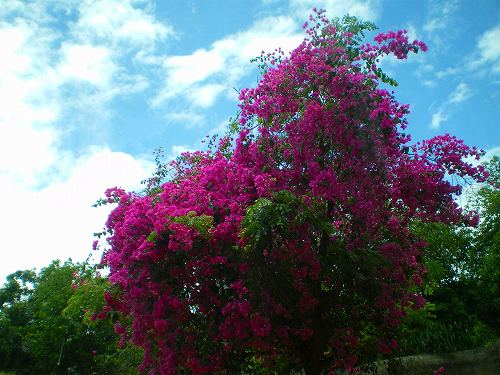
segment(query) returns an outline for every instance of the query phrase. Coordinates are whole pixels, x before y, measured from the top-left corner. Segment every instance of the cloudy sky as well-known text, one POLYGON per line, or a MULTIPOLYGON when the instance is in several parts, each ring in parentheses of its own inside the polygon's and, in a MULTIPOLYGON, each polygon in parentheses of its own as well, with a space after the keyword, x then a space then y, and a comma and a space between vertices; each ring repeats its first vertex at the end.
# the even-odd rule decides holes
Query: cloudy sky
POLYGON ((0 212, 0 279, 19 269, 45 266, 54 258, 84 260, 91 251, 92 233, 102 229, 107 210, 90 207, 107 187, 118 186, 136 190, 153 169, 153 151, 161 146, 170 159, 184 150, 200 148, 205 135, 221 129, 237 110, 236 90, 256 84, 257 72, 249 60, 264 50, 270 51, 279 46, 288 51, 304 38, 301 26, 314 6, 327 9, 329 17, 348 13, 375 22, 381 30, 406 28, 412 37, 425 40, 430 50, 403 63, 388 59, 383 62, 384 69, 400 82, 396 95, 400 101, 411 104, 410 132, 416 140, 448 132, 492 154, 500 153, 500 4, 497 0, 482 0, 480 6, 473 0, 408 1, 400 0, 164 0, 155 2, 151 0, 0 0, 0 196, 2 200, 0 212))

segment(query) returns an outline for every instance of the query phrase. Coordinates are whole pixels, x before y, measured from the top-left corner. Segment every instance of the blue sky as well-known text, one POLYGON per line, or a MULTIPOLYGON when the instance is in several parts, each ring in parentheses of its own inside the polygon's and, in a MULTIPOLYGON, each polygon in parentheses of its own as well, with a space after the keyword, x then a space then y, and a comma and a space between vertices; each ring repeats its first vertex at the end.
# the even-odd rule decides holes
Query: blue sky
POLYGON ((242 1, 232 0, 83 0, 77 1, 35 0, 31 1, 1 0, 0 6, 0 190, 2 201, 0 216, 1 259, 0 279, 19 269, 45 266, 54 258, 84 260, 91 251, 92 233, 102 229, 108 208, 90 208, 107 187, 116 185, 135 190, 153 170, 153 151, 160 146, 171 159, 183 151, 197 149, 205 135, 221 130, 237 109, 236 90, 255 84, 258 76, 255 66, 248 61, 262 50, 270 51, 277 47, 290 50, 304 38, 301 26, 314 6, 326 9, 330 18, 348 13, 376 23, 382 31, 405 28, 411 36, 427 42, 430 51, 402 62, 386 58, 382 67, 399 82, 395 97, 411 106, 409 133, 417 140, 448 132, 487 151, 489 156, 500 153, 500 5, 496 0, 467 1, 339 0, 242 1))

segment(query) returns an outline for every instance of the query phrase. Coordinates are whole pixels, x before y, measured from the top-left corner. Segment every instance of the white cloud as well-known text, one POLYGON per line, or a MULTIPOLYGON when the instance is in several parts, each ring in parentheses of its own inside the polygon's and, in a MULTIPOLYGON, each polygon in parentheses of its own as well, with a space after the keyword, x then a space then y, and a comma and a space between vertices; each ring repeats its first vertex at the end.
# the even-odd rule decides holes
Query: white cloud
POLYGON ((48 70, 45 65, 46 57, 44 53, 45 39, 44 30, 30 23, 17 20, 14 24, 0 23, 0 45, 2 45, 2 57, 0 61, 0 142, 0 174, 8 175, 8 179, 12 179, 33 185, 36 174, 41 172, 55 160, 55 146, 58 140, 58 131, 48 126, 59 117, 59 105, 52 98, 53 89, 51 81, 45 82, 48 70))
POLYGON ((424 80, 423 79, 422 84, 428 87, 434 87, 436 86, 436 82, 432 80, 424 80))
MULTIPOLYGON (((57 133, 51 129, 34 129, 28 126, 19 124, 10 124, 0 123, 2 136, 0 138, 0 175, 7 175, 11 180, 22 182, 28 185, 32 185, 36 184, 36 176, 56 161, 56 157, 54 143, 57 137, 57 133)), ((28 116, 36 115, 36 111, 28 109, 31 113, 25 113, 17 118, 25 121, 28 116)))
POLYGON ((54 0, 39 0, 35 1, 17 0, 2 0, 0 8, 0 19, 5 19, 10 16, 14 16, 15 17, 20 16, 25 19, 35 22, 39 24, 54 21, 54 17, 53 12, 61 11, 67 13, 71 7, 73 7, 77 0, 68 0, 64 1, 54 0))
POLYGON ((0 40, 2 43, 2 59, 0 59, 0 66, 2 74, 2 80, 5 80, 7 74, 19 74, 27 70, 31 69, 31 62, 28 55, 23 51, 32 32, 26 24, 11 25, 7 24, 2 24, 0 30, 0 40))
POLYGON ((278 17, 268 17, 257 21, 247 30, 236 33, 216 41, 207 49, 199 49, 188 55, 166 57, 163 63, 165 74, 165 83, 163 88, 153 100, 151 105, 158 106, 173 98, 183 97, 192 105, 206 107, 213 105, 218 95, 222 93, 225 87, 236 86, 240 79, 250 72, 252 67, 249 60, 259 55, 262 50, 270 52, 279 47, 285 51, 289 51, 298 45, 304 36, 298 32, 298 24, 290 17, 280 16, 278 17))
POLYGON ((205 108, 213 105, 217 97, 226 87, 222 85, 218 84, 208 84, 200 87, 194 88, 187 94, 193 104, 193 105, 205 108))
POLYGON ((79 17, 73 28, 74 33, 80 40, 95 42, 104 42, 110 44, 118 44, 143 48, 149 48, 154 47, 155 43, 175 34, 172 27, 156 20, 152 11, 153 6, 150 2, 146 1, 146 5, 141 7, 139 3, 145 3, 131 0, 84 0, 78 8, 79 17))
POLYGON ((458 4, 456 0, 444 0, 446 1, 434 2, 430 2, 430 11, 426 22, 423 27, 425 31, 431 34, 438 32, 438 31, 447 29, 452 21, 454 15, 458 8, 458 4))
POLYGON ((468 85, 462 82, 458 84, 454 92, 451 93, 449 98, 449 102, 458 104, 470 98, 471 94, 468 85))
POLYGON ((346 14, 358 17, 366 21, 372 21, 377 20, 380 15, 380 0, 290 0, 290 7, 297 17, 302 21, 306 21, 314 6, 315 8, 327 10, 327 16, 332 17, 341 17, 346 14))
POLYGON ((110 85, 114 74, 118 69, 111 59, 111 52, 108 48, 95 46, 69 43, 65 43, 61 48, 61 62, 57 70, 58 76, 64 82, 70 80, 75 80, 85 82, 98 87, 105 87, 110 85))
MULTIPOLYGON (((62 3, 51 0, 28 2, 7 0, 0 7, 0 14, 6 18, 0 25, 0 42, 2 46, 2 58, 0 62, 0 93, 4 99, 2 106, 13 110, 9 112, 10 120, 0 118, 0 129, 5 128, 5 123, 17 124, 11 126, 9 139, 37 139, 37 132, 43 131, 38 147, 54 147, 61 124, 68 130, 76 124, 83 108, 87 113, 89 108, 102 119, 107 117, 107 105, 112 98, 144 90, 149 84, 139 66, 149 60, 154 60, 153 56, 157 43, 173 35, 172 27, 155 19, 151 1, 69 1, 62 3), (61 108, 71 114, 71 118, 61 119, 61 108), (129 64, 129 57, 136 58, 134 66, 129 64), (40 128, 40 122, 45 123, 45 128, 40 128), (74 16, 74 21, 68 21, 74 16)), ((25 143, 30 150, 32 144, 25 143)))
POLYGON ((2 160, 0 172, 28 184, 34 184, 37 177, 56 162, 62 134, 67 134, 82 115, 88 116, 89 108, 101 119, 106 117, 107 105, 112 98, 144 89, 148 84, 146 78, 140 74, 132 72, 125 60, 124 51, 131 47, 140 52, 153 48, 156 42, 172 34, 172 28, 154 19, 150 3, 146 1, 86 1, 82 2, 68 1, 63 4, 51 0, 32 2, 5 0, 0 7, 0 14, 5 18, 0 24, 0 44, 2 48, 2 57, 0 61, 0 156, 2 160), (71 24, 67 15, 75 15, 77 19, 71 24), (56 22, 63 22, 60 28, 53 27, 56 22), (79 5, 79 13, 74 7, 79 5), (71 117, 62 117, 69 113, 71 117), (93 91, 89 92, 89 84, 93 91))
POLYGON ((184 112, 170 112, 165 115, 165 119, 170 122, 178 122, 182 123, 186 128, 190 128, 196 125, 203 123, 205 117, 200 114, 193 112, 186 111, 184 112))
POLYGON ((173 28, 168 24, 157 19, 154 13, 154 2, 146 0, 86 0, 76 3, 75 11, 78 18, 73 22, 68 24, 70 40, 63 43, 60 52, 62 61, 60 68, 63 78, 77 80, 94 85, 98 90, 96 98, 104 103, 118 95, 124 95, 142 90, 149 86, 147 79, 139 68, 133 74, 134 66, 129 65, 128 58, 132 58, 136 66, 144 64, 158 64, 161 60, 156 53, 159 44, 175 36, 173 28))
POLYGON ((436 72, 436 77, 440 79, 455 75, 461 71, 461 68, 453 67, 449 67, 444 70, 436 72))
POLYGON ((192 55, 167 57, 164 63, 164 67, 168 72, 170 83, 173 85, 189 85, 204 80, 208 77, 220 71, 224 68, 225 59, 222 53, 216 49, 209 51, 202 49, 195 51, 192 55))
POLYGON ((142 180, 152 173, 153 167, 152 163, 142 159, 137 159, 126 153, 114 152, 106 148, 91 148, 88 153, 77 159, 71 157, 64 162, 71 167, 67 178, 36 191, 12 183, 0 184, 0 192, 3 198, 2 213, 0 220, 0 235, 2 239, 2 261, 0 265, 0 280, 16 270, 44 266, 54 259, 66 259, 70 257, 76 261, 82 261, 90 254, 93 238, 92 234, 101 230, 110 209, 109 207, 95 208, 90 207, 103 193, 106 188, 120 186, 130 189, 138 188, 137 182, 142 180))
POLYGON ((442 53, 448 49, 453 44, 452 40, 459 37, 462 30, 459 23, 460 7, 463 6, 458 0, 442 0, 438 1, 428 1, 428 11, 426 16, 426 20, 422 28, 424 35, 424 39, 427 43, 431 51, 437 51, 438 53, 442 53))
MULTIPOLYGON (((493 73, 494 78, 500 71, 500 43, 498 42, 500 39, 500 23, 495 26, 487 30, 478 38, 475 50, 465 56, 456 66, 447 68, 443 70, 436 72, 436 77, 439 79, 447 78, 451 76, 457 77, 472 73, 474 75, 483 77, 489 73, 493 73)), ((442 49, 440 45, 432 49, 438 50, 442 49)), ((429 37, 435 37, 431 33, 429 37)), ((442 33, 441 37, 446 34, 447 33, 442 33)))
POLYGON ((435 129, 439 129, 442 123, 447 121, 450 117, 450 113, 454 107, 463 102, 467 100, 472 96, 471 91, 469 87, 466 83, 462 82, 456 86, 454 91, 449 94, 446 100, 432 116, 430 125, 430 128, 435 129))
POLYGON ((302 40, 304 36, 301 30, 296 29, 299 25, 292 18, 285 16, 278 16, 276 17, 269 17, 256 21, 250 29, 233 35, 220 41, 214 42, 214 48, 221 51, 225 55, 233 55, 239 60, 240 64, 247 64, 250 59, 258 56, 262 51, 271 52, 279 47, 285 52, 290 51, 296 47, 302 40))
POLYGON ((444 111, 443 110, 439 110, 439 111, 433 114, 430 127, 433 129, 439 129, 442 123, 448 120, 448 115, 444 113, 444 111))
POLYGON ((496 73, 500 73, 500 23, 494 27, 488 30, 482 34, 478 41, 477 45, 476 58, 470 63, 470 67, 473 69, 483 66, 490 68, 492 72, 496 73))
POLYGON ((104 144, 89 149, 68 151, 65 137, 78 135, 79 128, 74 125, 102 127, 111 114, 109 104, 114 97, 127 95, 147 87, 149 81, 141 73, 140 59, 129 65, 130 60, 140 53, 145 58, 154 54, 157 43, 172 35, 172 29, 154 18, 149 1, 91 2, 43 0, 32 2, 4 0, 0 6, 0 44, 3 48, 0 63, 0 192, 4 200, 0 222, 0 235, 3 241, 0 268, 0 280, 8 274, 22 268, 47 265, 52 259, 72 257, 82 261, 90 251, 93 232, 100 230, 105 219, 107 210, 91 208, 91 204, 109 187, 119 184, 129 188, 152 172, 152 166, 147 160, 124 153, 111 151, 104 144))

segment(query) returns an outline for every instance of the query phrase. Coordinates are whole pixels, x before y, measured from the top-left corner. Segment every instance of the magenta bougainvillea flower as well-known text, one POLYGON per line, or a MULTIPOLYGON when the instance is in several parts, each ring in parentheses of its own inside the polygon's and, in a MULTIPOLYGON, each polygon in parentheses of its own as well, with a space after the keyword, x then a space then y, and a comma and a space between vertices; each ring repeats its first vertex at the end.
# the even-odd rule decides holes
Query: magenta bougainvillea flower
POLYGON ((425 244, 410 231, 415 221, 452 223, 477 220, 474 214, 463 212, 453 199, 462 189, 450 176, 485 181, 486 171, 465 161, 469 157, 479 158, 482 153, 447 134, 413 145, 405 129, 409 105, 399 104, 381 82, 394 83, 377 66, 380 57, 391 54, 400 59, 428 48, 420 41, 410 42, 405 31, 377 34, 374 44, 361 44, 362 32, 373 28, 348 16, 343 22, 326 20, 323 10, 315 12, 308 23, 305 40, 287 56, 279 51, 258 58, 263 74, 256 87, 240 91, 240 113, 234 140, 225 137, 215 149, 184 154, 172 179, 143 195, 112 188, 106 192, 108 201, 118 203, 106 223, 109 234, 103 263, 109 267, 113 290, 107 297, 107 311, 115 311, 122 319, 116 325, 116 332, 144 350, 143 370, 155 374, 256 373, 265 367, 284 373, 293 369, 315 374, 340 368, 351 369, 374 352, 389 353, 397 347, 395 331, 407 308, 420 308, 426 303, 416 289, 426 271, 419 259, 425 244))

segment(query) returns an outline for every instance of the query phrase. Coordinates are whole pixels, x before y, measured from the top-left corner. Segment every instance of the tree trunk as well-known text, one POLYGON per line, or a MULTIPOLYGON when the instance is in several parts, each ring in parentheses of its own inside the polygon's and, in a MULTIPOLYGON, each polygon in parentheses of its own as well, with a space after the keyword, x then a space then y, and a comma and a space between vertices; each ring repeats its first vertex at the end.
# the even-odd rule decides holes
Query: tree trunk
POLYGON ((323 347, 321 338, 318 331, 316 329, 314 335, 309 342, 305 343, 304 348, 302 359, 303 367, 305 375, 320 375, 323 366, 322 359, 322 349, 323 347))

